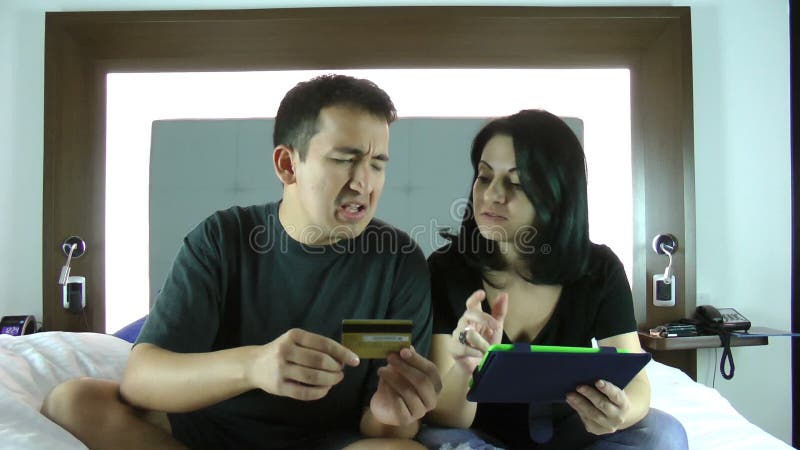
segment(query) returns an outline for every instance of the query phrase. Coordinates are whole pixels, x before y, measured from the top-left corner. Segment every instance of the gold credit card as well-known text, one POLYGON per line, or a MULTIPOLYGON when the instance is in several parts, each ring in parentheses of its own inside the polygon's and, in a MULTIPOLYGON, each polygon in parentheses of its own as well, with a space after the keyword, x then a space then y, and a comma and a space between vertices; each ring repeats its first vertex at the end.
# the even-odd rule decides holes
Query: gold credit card
POLYGON ((355 353, 362 359, 384 359, 391 352, 399 352, 402 348, 411 347, 412 320, 378 320, 344 319, 342 323, 342 344, 355 353))

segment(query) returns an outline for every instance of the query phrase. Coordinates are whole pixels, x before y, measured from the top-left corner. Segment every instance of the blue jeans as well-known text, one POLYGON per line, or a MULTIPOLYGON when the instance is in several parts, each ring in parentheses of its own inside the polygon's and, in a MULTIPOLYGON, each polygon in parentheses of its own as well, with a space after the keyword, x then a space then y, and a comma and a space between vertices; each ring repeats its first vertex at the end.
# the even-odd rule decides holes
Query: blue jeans
MULTIPOLYGON (((587 432, 576 413, 556 424, 554 438, 549 442, 541 444, 530 443, 530 448, 545 450, 565 449, 612 450, 646 449, 651 450, 688 450, 688 441, 684 428, 673 416, 656 409, 650 409, 648 415, 638 423, 626 429, 608 435, 596 436, 587 432)), ((472 429, 463 429, 423 427, 416 439, 430 449, 455 449, 464 450, 469 449, 482 450, 503 449, 505 445, 488 435, 472 429)))

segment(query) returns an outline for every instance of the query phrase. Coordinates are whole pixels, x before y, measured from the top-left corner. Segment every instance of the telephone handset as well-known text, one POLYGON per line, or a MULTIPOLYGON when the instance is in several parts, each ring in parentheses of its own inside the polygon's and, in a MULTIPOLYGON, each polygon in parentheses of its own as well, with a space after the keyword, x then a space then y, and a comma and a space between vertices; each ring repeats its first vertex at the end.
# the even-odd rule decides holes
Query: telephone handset
POLYGON ((751 322, 733 308, 722 308, 718 309, 710 305, 703 305, 697 307, 695 314, 695 318, 700 326, 711 329, 731 331, 747 331, 751 326, 751 322))

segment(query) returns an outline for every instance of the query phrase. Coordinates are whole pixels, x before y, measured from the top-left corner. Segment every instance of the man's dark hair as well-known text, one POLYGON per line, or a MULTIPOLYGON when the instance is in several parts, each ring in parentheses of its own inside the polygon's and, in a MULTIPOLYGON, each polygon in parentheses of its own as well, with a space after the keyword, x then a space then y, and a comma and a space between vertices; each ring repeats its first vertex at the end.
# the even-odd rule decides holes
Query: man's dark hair
POLYGON ((355 107, 385 120, 390 125, 396 118, 396 109, 389 96, 384 91, 371 81, 343 75, 328 74, 299 83, 288 92, 281 102, 276 116, 273 137, 274 147, 285 145, 298 151, 301 161, 305 159, 309 140, 318 132, 317 121, 321 109, 334 105, 355 107))
MULTIPOLYGON (((471 151, 471 161, 474 169, 473 185, 478 174, 478 165, 484 148, 491 138, 498 135, 512 137, 517 170, 523 191, 534 207, 536 217, 531 225, 535 233, 524 243, 531 251, 524 255, 526 270, 521 275, 530 282, 545 284, 562 284, 575 281, 587 272, 590 249, 585 156, 580 142, 574 133, 562 119, 544 110, 524 110, 513 115, 497 119, 486 125, 474 139, 471 151)), ((468 261, 485 275, 490 270, 504 270, 508 268, 495 246, 480 235, 475 219, 473 198, 471 193, 458 236, 450 236, 464 250, 468 261)))

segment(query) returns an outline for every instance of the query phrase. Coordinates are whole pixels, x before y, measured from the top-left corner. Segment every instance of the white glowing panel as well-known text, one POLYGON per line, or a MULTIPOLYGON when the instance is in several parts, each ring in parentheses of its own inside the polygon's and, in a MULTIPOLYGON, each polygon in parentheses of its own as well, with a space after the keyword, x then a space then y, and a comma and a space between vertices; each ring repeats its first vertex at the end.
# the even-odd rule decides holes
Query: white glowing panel
MULTIPOLYGON (((632 190, 630 139, 630 75, 627 69, 556 70, 510 69, 453 70, 449 69, 397 69, 393 70, 338 70, 334 71, 373 80, 391 95, 401 117, 491 117, 511 114, 521 109, 544 108, 557 115, 581 118, 584 126, 583 135, 588 167, 590 232, 593 241, 609 245, 622 259, 629 277, 632 273, 632 190)), ((149 282, 149 237, 148 197, 151 130, 154 120, 202 118, 273 118, 283 95, 298 82, 332 71, 285 71, 277 72, 108 74, 106 175, 106 331, 112 332, 147 313, 153 288, 149 282)), ((425 205, 426 209, 448 208, 448 205, 425 205)), ((271 140, 263 144, 270 150, 271 140)), ((464 162, 469 158, 465 147, 464 162)))

